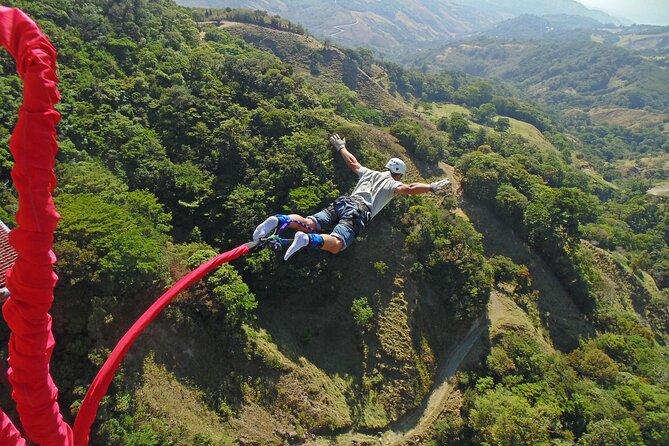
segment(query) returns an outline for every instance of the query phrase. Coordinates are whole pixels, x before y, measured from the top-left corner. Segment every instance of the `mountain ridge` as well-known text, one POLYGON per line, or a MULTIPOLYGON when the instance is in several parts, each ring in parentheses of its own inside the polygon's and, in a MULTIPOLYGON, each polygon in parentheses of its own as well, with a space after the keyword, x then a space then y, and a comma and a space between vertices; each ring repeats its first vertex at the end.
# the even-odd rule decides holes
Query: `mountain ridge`
POLYGON ((183 6, 207 8, 247 8, 266 11, 272 15, 276 14, 302 25, 310 32, 322 39, 328 39, 349 47, 366 46, 391 56, 409 49, 427 47, 449 40, 476 34, 516 15, 525 13, 546 14, 573 14, 588 17, 599 22, 620 24, 620 21, 604 13, 591 10, 571 0, 561 0, 557 2, 543 2, 535 8, 512 0, 496 7, 493 3, 480 0, 447 0, 443 1, 429 0, 391 0, 384 2, 366 2, 359 0, 338 0, 327 6, 313 0, 301 2, 294 0, 177 0, 183 6))

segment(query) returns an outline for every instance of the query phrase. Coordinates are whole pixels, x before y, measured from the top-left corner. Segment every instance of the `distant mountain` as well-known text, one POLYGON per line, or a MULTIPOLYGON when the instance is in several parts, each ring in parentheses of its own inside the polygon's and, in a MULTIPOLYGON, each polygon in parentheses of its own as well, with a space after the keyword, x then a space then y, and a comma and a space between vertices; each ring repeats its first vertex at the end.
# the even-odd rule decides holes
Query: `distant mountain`
POLYGON ((592 40, 598 42, 610 45, 622 47, 649 56, 653 56, 658 64, 669 67, 669 26, 634 25, 628 27, 600 28, 593 32, 591 36, 592 40))
POLYGON ((477 9, 483 9, 508 19, 522 14, 545 15, 562 14, 577 15, 591 18, 603 23, 622 24, 622 20, 609 15, 601 11, 593 10, 589 9, 577 1, 569 0, 534 0, 530 1, 524 0, 457 0, 460 4, 473 7, 477 9))
POLYGON ((571 0, 557 0, 520 3, 514 0, 495 2, 484 0, 390 0, 380 1, 358 0, 334 0, 325 6, 320 0, 176 0, 180 5, 210 8, 245 8, 263 10, 273 15, 278 15, 300 24, 317 37, 350 47, 363 46, 391 55, 399 55, 416 48, 430 47, 454 39, 474 35, 503 21, 524 13, 539 14, 563 14, 578 15, 606 23, 620 23, 617 19, 600 12, 590 10, 571 0))

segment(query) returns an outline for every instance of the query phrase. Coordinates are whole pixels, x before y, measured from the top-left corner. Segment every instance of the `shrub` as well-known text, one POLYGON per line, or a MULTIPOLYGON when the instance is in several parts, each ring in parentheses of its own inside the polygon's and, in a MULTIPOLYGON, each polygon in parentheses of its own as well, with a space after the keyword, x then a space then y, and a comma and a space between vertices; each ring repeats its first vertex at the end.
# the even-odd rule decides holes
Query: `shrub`
POLYGON ((576 369, 581 374, 602 384, 609 384, 613 382, 618 372, 618 368, 614 361, 603 351, 597 348, 589 348, 585 349, 577 349, 568 356, 569 364, 576 369))
POLYGON ((386 263, 382 261, 379 261, 374 263, 374 269, 376 270, 377 274, 383 276, 387 272, 389 267, 386 263))
POLYGON ((373 311, 368 302, 367 297, 361 297, 353 301, 351 308, 351 312, 353 316, 355 322, 358 327, 364 331, 370 329, 372 324, 372 319, 374 315, 373 311))

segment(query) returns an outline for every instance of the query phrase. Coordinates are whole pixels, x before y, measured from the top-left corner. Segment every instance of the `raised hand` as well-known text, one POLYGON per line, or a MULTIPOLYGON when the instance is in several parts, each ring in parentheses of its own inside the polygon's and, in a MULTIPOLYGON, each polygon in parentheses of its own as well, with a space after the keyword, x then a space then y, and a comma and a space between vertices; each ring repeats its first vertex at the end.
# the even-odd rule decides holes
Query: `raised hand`
POLYGON ((343 148, 345 147, 346 143, 346 142, 345 138, 340 138, 338 134, 334 134, 329 137, 330 142, 334 149, 338 152, 343 148))
POLYGON ((451 183, 449 179, 446 178, 432 183, 430 185, 430 190, 434 193, 438 192, 440 190, 451 183))

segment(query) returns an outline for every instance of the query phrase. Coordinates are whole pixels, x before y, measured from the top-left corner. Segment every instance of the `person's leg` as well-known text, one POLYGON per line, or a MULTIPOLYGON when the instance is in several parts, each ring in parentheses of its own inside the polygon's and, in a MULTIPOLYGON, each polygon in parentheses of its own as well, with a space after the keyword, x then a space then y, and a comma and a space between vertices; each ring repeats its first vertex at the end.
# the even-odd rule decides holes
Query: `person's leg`
POLYGON ((320 249, 327 251, 333 254, 339 253, 345 246, 343 241, 339 238, 331 235, 324 234, 322 235, 323 241, 323 245, 320 249))
POLYGON ((350 219, 339 221, 333 229, 331 234, 318 234, 298 232, 295 237, 284 258, 286 260, 297 251, 308 246, 324 250, 333 254, 337 254, 351 244, 355 237, 352 223, 350 219))
POLYGON ((351 244, 355 237, 353 226, 352 218, 356 209, 353 203, 344 200, 335 204, 314 215, 305 219, 309 224, 311 219, 315 224, 315 228, 319 231, 332 230, 331 234, 322 234, 316 241, 312 235, 309 242, 302 238, 296 241, 289 249, 292 253, 306 246, 310 246, 319 248, 333 254, 337 254, 351 244))
POLYGON ((338 203, 337 206, 331 205, 319 212, 306 218, 297 214, 273 216, 268 219, 271 227, 267 233, 289 221, 289 228, 297 230, 294 240, 288 249, 284 257, 285 261, 300 249, 309 246, 335 254, 346 248, 355 237, 352 226, 348 221, 353 214, 353 203, 338 203), (318 234, 314 232, 333 230, 332 234, 318 234), (345 217, 347 222, 340 222, 340 217, 345 217))
POLYGON ((308 246, 313 248, 327 251, 333 254, 337 254, 345 247, 345 243, 339 238, 333 235, 308 233, 304 232, 297 232, 293 241, 287 250, 283 260, 288 260, 294 253, 308 246))
POLYGON ((268 217, 265 221, 256 227, 253 236, 253 240, 259 240, 272 232, 275 228, 279 227, 288 222, 288 228, 303 232, 312 232, 319 231, 323 228, 332 227, 330 220, 334 217, 332 211, 327 208, 322 211, 312 216, 306 218, 297 214, 284 215, 280 214, 268 217))
POLYGON ((298 231, 295 235, 293 242, 289 247, 284 257, 285 261, 299 250, 308 246, 317 249, 325 250, 334 254, 338 253, 344 247, 345 243, 341 240, 334 236, 325 234, 318 234, 312 231, 319 231, 331 229, 333 222, 337 217, 331 206, 322 211, 306 218, 294 214, 289 216, 295 222, 291 222, 290 227, 298 231), (311 231, 303 226, 304 225, 313 230, 311 231), (296 221, 303 224, 295 223, 296 221))
POLYGON ((288 227, 302 232, 313 232, 318 230, 318 227, 314 219, 310 218, 306 218, 301 216, 297 214, 291 214, 287 216, 292 220, 288 227), (309 229, 305 228, 306 225, 309 229))

